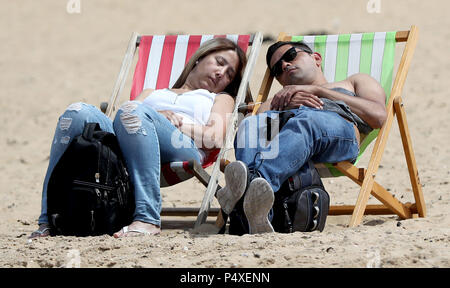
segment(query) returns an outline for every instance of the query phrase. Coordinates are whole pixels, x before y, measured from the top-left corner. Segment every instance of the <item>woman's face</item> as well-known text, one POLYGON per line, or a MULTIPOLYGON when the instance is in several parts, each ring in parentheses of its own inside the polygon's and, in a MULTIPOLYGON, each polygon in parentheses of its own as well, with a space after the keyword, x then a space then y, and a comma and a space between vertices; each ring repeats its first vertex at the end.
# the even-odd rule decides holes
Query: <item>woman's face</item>
POLYGON ((205 89, 211 92, 217 93, 221 92, 231 83, 238 72, 239 60, 237 53, 233 50, 225 50, 212 53, 202 58, 189 74, 186 80, 187 84, 196 89, 205 89))

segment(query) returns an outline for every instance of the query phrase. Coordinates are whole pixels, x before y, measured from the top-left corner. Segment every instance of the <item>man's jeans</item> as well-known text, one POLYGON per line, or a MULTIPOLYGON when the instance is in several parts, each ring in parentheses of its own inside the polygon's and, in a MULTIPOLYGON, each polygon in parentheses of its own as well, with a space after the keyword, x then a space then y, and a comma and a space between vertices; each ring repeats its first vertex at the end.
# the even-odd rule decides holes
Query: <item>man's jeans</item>
POLYGON ((273 140, 267 141, 267 117, 277 118, 278 111, 271 111, 246 118, 240 124, 235 142, 235 153, 236 159, 245 162, 251 170, 257 170, 271 185, 274 192, 278 191, 283 183, 303 166, 309 159, 317 163, 334 163, 345 160, 354 161, 358 155, 359 149, 353 125, 334 112, 326 111, 303 106, 298 109, 288 110, 294 113, 293 117, 288 120, 279 133, 272 128, 271 133, 273 140))
POLYGON ((99 123, 102 130, 112 133, 116 135, 128 169, 134 188, 136 207, 133 220, 154 224, 160 226, 161 197, 160 192, 160 173, 161 163, 177 161, 185 161, 193 159, 201 163, 201 156, 192 139, 182 133, 168 120, 164 116, 148 106, 136 101, 129 101, 119 109, 113 122, 98 109, 94 106, 83 103, 77 103, 70 105, 60 118, 55 133, 50 153, 49 165, 44 182, 42 196, 41 213, 38 224, 48 223, 47 208, 47 186, 52 171, 73 138, 81 134, 86 123, 93 122, 99 123))

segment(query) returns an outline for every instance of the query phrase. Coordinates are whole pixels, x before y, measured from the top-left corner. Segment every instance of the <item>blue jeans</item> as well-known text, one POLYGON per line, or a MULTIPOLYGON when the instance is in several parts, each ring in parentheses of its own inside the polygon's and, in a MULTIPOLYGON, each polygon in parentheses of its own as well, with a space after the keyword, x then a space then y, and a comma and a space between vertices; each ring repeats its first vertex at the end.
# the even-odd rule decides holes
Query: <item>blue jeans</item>
POLYGON ((136 206, 134 214, 134 221, 140 221, 161 226, 160 215, 162 204, 160 192, 160 173, 161 163, 177 161, 185 161, 193 159, 200 162, 202 157, 193 140, 181 132, 168 120, 164 116, 148 106, 136 101, 131 101, 124 104, 118 111, 113 122, 95 106, 82 103, 71 104, 59 119, 51 147, 49 163, 43 186, 41 213, 38 224, 48 223, 47 208, 47 187, 50 176, 56 164, 67 148, 70 140, 82 133, 85 124, 91 122, 98 122, 102 130, 107 131, 116 135, 128 169, 134 188, 136 206))
POLYGON ((267 141, 267 117, 276 118, 280 111, 270 111, 246 118, 240 124, 234 145, 236 159, 244 162, 251 169, 256 170, 270 183, 275 193, 279 190, 283 182, 299 170, 309 159, 317 163, 334 163, 345 160, 354 161, 358 155, 359 149, 353 125, 334 112, 326 111, 303 106, 298 109, 288 110, 294 113, 293 117, 289 119, 280 131, 276 127, 272 127, 271 135, 275 135, 271 141, 267 141))

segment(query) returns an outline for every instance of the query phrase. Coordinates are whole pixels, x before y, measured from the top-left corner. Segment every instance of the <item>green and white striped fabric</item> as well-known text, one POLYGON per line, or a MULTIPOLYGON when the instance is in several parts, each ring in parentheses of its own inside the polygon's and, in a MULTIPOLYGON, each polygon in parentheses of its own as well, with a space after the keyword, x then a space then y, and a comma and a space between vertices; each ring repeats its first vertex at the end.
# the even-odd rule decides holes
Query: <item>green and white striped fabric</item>
MULTIPOLYGON (((293 36, 291 41, 302 41, 308 45, 314 51, 322 54, 322 67, 326 79, 330 82, 341 81, 354 74, 359 73, 369 74, 379 82, 385 91, 386 95, 386 103, 390 96, 392 84, 396 39, 395 41, 396 31, 390 32, 383 32, 352 34, 328 35, 304 36, 293 36)), ((329 164, 319 164, 317 166, 322 177, 331 177, 342 176, 341 172, 334 168, 329 164)), ((379 128, 366 135, 361 145, 360 153, 355 164, 358 162, 366 148, 378 136, 379 128)))

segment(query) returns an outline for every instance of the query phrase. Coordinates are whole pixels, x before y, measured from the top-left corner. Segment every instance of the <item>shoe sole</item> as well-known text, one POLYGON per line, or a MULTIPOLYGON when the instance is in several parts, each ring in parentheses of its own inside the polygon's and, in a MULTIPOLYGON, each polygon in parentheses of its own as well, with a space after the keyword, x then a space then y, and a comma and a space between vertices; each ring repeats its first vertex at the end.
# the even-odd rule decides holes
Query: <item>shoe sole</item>
POLYGON ((255 234, 275 232, 268 218, 268 214, 273 205, 274 201, 274 193, 269 183, 263 178, 255 178, 250 184, 244 198, 243 208, 249 224, 249 234, 255 234))
POLYGON ((218 190, 216 197, 222 209, 225 213, 230 214, 236 204, 243 195, 246 189, 247 183, 247 176, 248 174, 246 165, 242 161, 237 161, 227 165, 224 172, 225 178, 226 186, 218 190))

